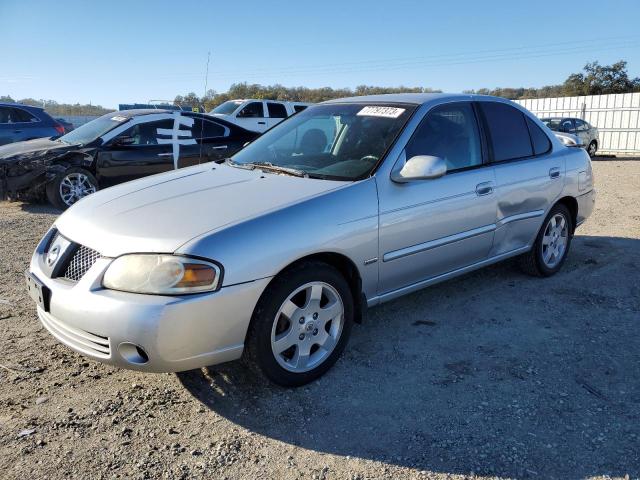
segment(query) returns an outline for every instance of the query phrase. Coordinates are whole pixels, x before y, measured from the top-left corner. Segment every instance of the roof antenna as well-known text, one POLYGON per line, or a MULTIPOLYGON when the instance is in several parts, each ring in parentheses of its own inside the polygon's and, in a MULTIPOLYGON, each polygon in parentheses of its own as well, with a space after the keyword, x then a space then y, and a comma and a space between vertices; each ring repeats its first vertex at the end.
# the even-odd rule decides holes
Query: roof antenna
MULTIPOLYGON (((210 64, 210 51, 208 51, 207 58, 206 67, 206 71, 204 85, 204 93, 202 99, 202 106, 204 111, 204 100, 207 94, 208 86, 209 62, 210 64)), ((200 142, 199 164, 201 163, 202 159, 203 135, 204 125, 204 121, 202 118, 200 122, 201 123, 200 142)), ((202 112, 205 113, 207 112, 202 112)))

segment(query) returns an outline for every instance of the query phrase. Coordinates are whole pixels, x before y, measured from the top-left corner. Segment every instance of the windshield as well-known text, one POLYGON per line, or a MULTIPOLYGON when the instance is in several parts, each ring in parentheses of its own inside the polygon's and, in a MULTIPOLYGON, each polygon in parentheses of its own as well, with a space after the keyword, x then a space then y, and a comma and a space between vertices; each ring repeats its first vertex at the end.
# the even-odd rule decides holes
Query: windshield
POLYGON ((117 114, 118 112, 112 112, 89 122, 60 137, 59 140, 73 145, 80 144, 85 145, 94 141, 117 126, 129 120, 129 118, 117 114))
POLYGON ((232 162, 238 164, 264 164, 291 169, 305 173, 310 177, 343 180, 354 180, 370 174, 397 136, 415 108, 413 105, 403 105, 325 104, 310 107, 282 122, 233 156, 232 162))
POLYGON ((241 101, 228 101, 223 103, 215 108, 209 113, 214 114, 220 114, 229 115, 233 113, 239 105, 240 106, 243 102, 241 101))

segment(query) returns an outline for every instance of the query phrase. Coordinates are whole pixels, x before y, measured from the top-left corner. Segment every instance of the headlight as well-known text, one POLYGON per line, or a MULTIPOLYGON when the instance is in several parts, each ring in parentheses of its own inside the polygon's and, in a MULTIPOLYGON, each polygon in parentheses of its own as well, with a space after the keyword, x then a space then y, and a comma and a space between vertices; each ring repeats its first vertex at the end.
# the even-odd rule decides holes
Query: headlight
POLYGON ((577 146, 577 143, 572 139, 568 137, 562 136, 560 136, 558 137, 565 146, 577 146))
POLYGON ((104 275, 102 284, 105 288, 136 293, 155 294, 182 294, 212 291, 218 288, 221 274, 220 267, 212 263, 192 258, 172 255, 144 254, 131 254, 116 258, 110 265, 104 275))

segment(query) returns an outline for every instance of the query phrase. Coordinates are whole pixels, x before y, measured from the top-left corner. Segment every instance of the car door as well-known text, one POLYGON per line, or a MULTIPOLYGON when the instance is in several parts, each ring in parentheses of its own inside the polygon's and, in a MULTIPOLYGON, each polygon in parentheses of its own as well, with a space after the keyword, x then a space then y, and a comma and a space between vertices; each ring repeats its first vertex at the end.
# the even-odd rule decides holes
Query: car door
POLYGON ((487 258, 492 245, 496 219, 496 201, 493 167, 485 163, 486 152, 475 110, 470 102, 453 102, 436 107, 428 112, 412 136, 394 169, 401 168, 406 159, 418 155, 430 155, 445 158, 448 171, 441 178, 398 184, 387 178, 378 180, 379 198, 379 221, 380 293, 387 293, 482 261, 487 258))
POLYGON ((506 103, 487 101, 483 101, 479 104, 488 138, 491 155, 491 160, 495 170, 497 201, 497 225, 493 247, 490 256, 497 256, 528 248, 534 240, 546 213, 562 191, 565 171, 563 157, 553 153, 551 141, 534 120, 520 110, 506 103))
POLYGON ((193 145, 186 145, 181 147, 180 164, 180 168, 198 164, 204 162, 213 161, 228 157, 240 148, 236 144, 235 139, 230 138, 231 128, 221 123, 198 116, 194 116, 194 123, 191 130, 193 137, 197 142, 193 145))
POLYGON ((172 130, 175 122, 171 117, 161 120, 136 123, 109 141, 101 149, 97 156, 97 166, 98 180, 103 187, 174 169, 173 145, 160 143, 158 130, 172 130))
POLYGON ((252 101, 245 105, 236 115, 235 123, 246 129, 253 131, 264 132, 267 128, 267 119, 265 115, 264 101, 252 101))
POLYGON ((288 117, 286 106, 282 103, 278 102, 266 102, 268 116, 267 123, 268 129, 274 126, 283 120, 288 117))

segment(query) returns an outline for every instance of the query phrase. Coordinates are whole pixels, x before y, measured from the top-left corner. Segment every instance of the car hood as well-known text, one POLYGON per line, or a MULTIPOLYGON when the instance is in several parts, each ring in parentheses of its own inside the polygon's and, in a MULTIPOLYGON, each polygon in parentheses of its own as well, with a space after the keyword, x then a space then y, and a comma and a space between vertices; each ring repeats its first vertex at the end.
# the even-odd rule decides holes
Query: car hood
POLYGON ((0 161, 5 160, 15 160, 32 157, 36 157, 51 152, 64 152, 77 147, 62 142, 54 141, 49 138, 42 138, 27 141, 17 142, 0 146, 0 161))
POLYGON ((149 177, 110 188, 86 197, 68 210, 55 222, 60 233, 73 241, 89 247, 109 257, 136 252, 173 252, 194 237, 221 229, 343 186, 349 183, 296 177, 209 163, 149 177))

